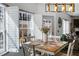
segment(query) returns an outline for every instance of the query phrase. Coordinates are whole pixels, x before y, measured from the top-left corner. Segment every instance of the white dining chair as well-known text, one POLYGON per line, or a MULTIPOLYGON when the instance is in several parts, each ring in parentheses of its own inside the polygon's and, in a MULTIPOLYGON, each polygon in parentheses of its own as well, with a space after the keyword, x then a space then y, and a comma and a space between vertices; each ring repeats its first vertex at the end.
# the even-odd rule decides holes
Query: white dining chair
POLYGON ((49 35, 48 37, 49 41, 60 41, 60 36, 49 35))
POLYGON ((68 47, 67 54, 61 52, 56 55, 58 56, 72 56, 73 55, 73 51, 75 43, 75 40, 73 40, 73 41, 69 43, 68 47))
POLYGON ((75 40, 72 41, 74 42, 69 43, 67 54, 67 56, 72 56, 73 55, 73 51, 75 43, 75 40))

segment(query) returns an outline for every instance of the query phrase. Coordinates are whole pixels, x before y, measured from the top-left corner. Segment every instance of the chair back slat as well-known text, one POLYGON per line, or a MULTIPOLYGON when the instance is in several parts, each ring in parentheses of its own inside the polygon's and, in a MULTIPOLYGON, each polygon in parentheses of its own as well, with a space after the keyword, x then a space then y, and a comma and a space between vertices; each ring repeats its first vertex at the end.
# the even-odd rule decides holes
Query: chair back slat
POLYGON ((69 43, 67 54, 67 56, 71 56, 73 54, 73 50, 75 42, 75 40, 73 40, 73 41, 69 43))
POLYGON ((49 40, 53 41, 52 40, 60 41, 60 36, 49 36, 49 38, 48 36, 49 40))
POLYGON ((31 53, 32 49, 32 46, 29 44, 24 44, 22 45, 23 49, 24 56, 29 56, 33 53, 31 53))

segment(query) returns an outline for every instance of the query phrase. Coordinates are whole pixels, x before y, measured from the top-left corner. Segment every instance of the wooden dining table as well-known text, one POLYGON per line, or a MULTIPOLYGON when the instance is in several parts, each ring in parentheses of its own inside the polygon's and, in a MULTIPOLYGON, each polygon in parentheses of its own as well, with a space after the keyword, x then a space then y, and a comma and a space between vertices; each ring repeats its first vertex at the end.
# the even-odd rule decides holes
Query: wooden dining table
POLYGON ((33 55, 35 56, 36 55, 35 51, 35 47, 41 44, 41 42, 44 43, 41 41, 31 41, 30 45, 33 47, 33 55))
POLYGON ((56 42, 52 41, 48 41, 48 43, 44 43, 43 41, 31 41, 30 45, 33 46, 33 53, 34 57, 36 54, 35 50, 39 51, 40 52, 52 55, 55 55, 68 45, 68 42, 64 41, 60 41, 56 42))
POLYGON ((50 54, 51 55, 55 55, 68 45, 68 42, 63 41, 57 42, 53 42, 51 41, 47 43, 40 42, 42 43, 34 47, 34 49, 43 53, 50 54))

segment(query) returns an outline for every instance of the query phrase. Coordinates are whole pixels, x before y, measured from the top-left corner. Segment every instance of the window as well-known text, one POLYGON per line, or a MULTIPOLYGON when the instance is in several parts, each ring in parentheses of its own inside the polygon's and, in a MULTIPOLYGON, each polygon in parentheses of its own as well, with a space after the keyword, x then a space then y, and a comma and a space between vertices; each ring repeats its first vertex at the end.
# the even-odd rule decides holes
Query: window
POLYGON ((45 11, 48 12, 53 12, 57 11, 58 12, 62 12, 64 7, 64 11, 68 12, 72 11, 73 13, 75 10, 75 4, 72 3, 68 4, 64 3, 60 4, 55 3, 57 4, 52 4, 48 3, 50 4, 45 4, 45 11), (55 11, 55 9, 56 9, 56 10, 55 11))

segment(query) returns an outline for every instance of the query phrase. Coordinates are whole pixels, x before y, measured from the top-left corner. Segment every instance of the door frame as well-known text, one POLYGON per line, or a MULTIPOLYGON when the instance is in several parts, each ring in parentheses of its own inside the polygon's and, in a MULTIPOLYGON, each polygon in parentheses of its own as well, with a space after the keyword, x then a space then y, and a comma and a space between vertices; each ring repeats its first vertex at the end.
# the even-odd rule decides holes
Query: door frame
POLYGON ((2 4, 0 4, 0 6, 4 8, 3 14, 4 12, 3 16, 4 14, 3 19, 4 28, 3 31, 4 33, 3 34, 4 38, 3 36, 4 44, 5 47, 4 48, 5 51, 0 54, 1 55, 2 55, 8 52, 8 43, 7 45, 8 40, 6 40, 6 8, 5 10, 6 6, 2 4))

